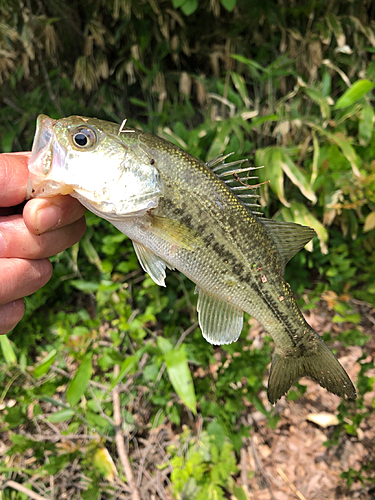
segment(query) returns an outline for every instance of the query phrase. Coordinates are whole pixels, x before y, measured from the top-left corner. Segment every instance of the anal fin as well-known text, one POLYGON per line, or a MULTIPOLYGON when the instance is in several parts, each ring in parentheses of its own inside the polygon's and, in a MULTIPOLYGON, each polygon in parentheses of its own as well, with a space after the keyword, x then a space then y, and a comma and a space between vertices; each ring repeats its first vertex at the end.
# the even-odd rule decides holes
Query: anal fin
POLYGON ((145 246, 137 242, 133 241, 133 245, 138 259, 141 266, 144 271, 148 273, 155 283, 161 286, 165 286, 165 279, 166 275, 165 271, 166 267, 170 267, 165 261, 146 248, 145 246))
POLYGON ((223 301, 214 297, 206 292, 199 290, 199 294, 197 307, 199 323, 204 338, 212 344, 216 345, 229 344, 236 341, 240 336, 243 324, 243 311, 242 311, 223 301))

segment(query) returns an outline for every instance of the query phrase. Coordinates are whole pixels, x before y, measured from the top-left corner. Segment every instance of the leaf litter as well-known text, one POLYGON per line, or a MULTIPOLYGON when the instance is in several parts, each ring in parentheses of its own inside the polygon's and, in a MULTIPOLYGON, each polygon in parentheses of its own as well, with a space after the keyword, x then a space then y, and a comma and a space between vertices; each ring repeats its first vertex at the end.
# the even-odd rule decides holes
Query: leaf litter
MULTIPOLYGON (((375 459, 375 413, 362 421, 355 435, 340 433, 338 446, 324 446, 325 442, 329 441, 338 422, 337 416, 340 399, 324 390, 308 379, 302 379, 302 384, 306 386, 306 392, 294 402, 284 398, 275 405, 280 419, 275 429, 270 428, 264 415, 249 405, 247 414, 242 415, 242 422, 251 428, 251 437, 244 441, 238 460, 239 473, 236 479, 237 486, 242 486, 251 500, 373 500, 375 489, 354 481, 348 490, 345 480, 339 475, 350 469, 358 471, 364 463, 375 459)), ((177 431, 169 421, 165 420, 157 427, 150 427, 146 401, 146 389, 140 393, 131 410, 134 415, 137 431, 128 432, 125 444, 137 490, 142 500, 172 500, 170 477, 171 472, 169 446, 181 446, 177 431)), ((30 472, 37 464, 32 448, 11 456, 5 456, 12 443, 11 438, 12 432, 8 431, 0 434, 0 459, 19 471, 11 477, 0 470, 0 488, 15 489, 38 500, 80 498, 83 492, 90 487, 91 479, 86 476, 76 458, 56 474, 49 476, 36 469, 30 480, 30 472)), ((27 429, 17 428, 18 434, 34 441, 58 443, 65 452, 85 449, 89 450, 92 443, 101 439, 98 435, 87 433, 87 427, 83 425, 75 432, 70 432, 67 422, 51 423, 44 417, 56 410, 49 401, 42 404, 43 412, 31 434, 27 429)), ((372 311, 362 302, 356 305, 365 319, 361 327, 371 338, 363 347, 353 346, 345 347, 338 342, 333 344, 339 358, 352 378, 356 381, 359 370, 358 360, 362 355, 374 360, 375 352, 375 332, 372 311)), ((121 469, 122 458, 113 440, 106 441, 102 454, 114 460, 112 479, 100 482, 101 498, 136 499, 129 485, 120 480, 115 470, 121 469)), ((326 302, 321 302, 317 308, 307 313, 309 324, 320 331, 331 331, 335 336, 345 325, 338 325, 332 322, 333 314, 326 302)), ((265 334, 261 326, 251 319, 248 337, 254 341, 255 347, 261 347, 265 334)), ((365 405, 370 406, 375 397, 375 390, 365 394, 365 405)), ((199 419, 191 419, 190 425, 198 432, 203 422, 199 419)), ((265 390, 260 395, 265 408, 269 407, 265 390)), ((130 384, 120 384, 119 390, 128 390, 130 384)), ((209 369, 218 377, 214 364, 209 369)), ((34 411, 30 407, 30 418, 34 411)))

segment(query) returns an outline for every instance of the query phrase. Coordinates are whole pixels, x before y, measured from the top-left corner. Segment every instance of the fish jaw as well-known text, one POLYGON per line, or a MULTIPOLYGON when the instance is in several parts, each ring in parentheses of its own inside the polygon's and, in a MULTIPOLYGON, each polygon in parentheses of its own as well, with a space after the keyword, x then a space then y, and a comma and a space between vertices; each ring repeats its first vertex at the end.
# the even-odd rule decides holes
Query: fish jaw
POLYGON ((99 216, 125 217, 144 213, 157 206, 160 197, 163 193, 163 186, 158 170, 140 151, 128 147, 116 136, 97 125, 87 123, 88 119, 75 116, 59 120, 54 120, 44 115, 40 115, 37 120, 37 128, 33 144, 29 167, 28 197, 50 197, 60 194, 70 194, 99 216), (71 138, 78 126, 92 132, 93 138, 93 145, 86 150, 77 148, 71 138))
POLYGON ((65 164, 66 152, 57 141, 53 127, 54 121, 46 115, 38 115, 36 130, 33 143, 31 156, 29 160, 29 175, 27 191, 27 198, 36 197, 51 197, 60 194, 69 194, 73 191, 73 187, 66 184, 60 179, 51 178, 51 171, 54 166, 54 172, 60 169, 55 164, 59 166, 65 164))

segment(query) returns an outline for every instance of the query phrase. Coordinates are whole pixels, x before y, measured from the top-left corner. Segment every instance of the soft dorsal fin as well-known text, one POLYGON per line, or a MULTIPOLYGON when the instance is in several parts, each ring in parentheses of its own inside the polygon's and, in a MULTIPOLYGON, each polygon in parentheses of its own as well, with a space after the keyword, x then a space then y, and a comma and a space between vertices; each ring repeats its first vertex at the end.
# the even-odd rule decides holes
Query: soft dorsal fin
POLYGON ((257 179, 259 178, 255 176, 248 176, 249 171, 263 167, 250 167, 242 168, 242 164, 249 160, 245 159, 237 160, 225 164, 226 159, 234 153, 232 153, 225 155, 219 155, 205 164, 209 168, 231 189, 233 193, 241 202, 250 213, 257 216, 262 215, 262 212, 259 211, 260 205, 256 201, 261 196, 256 192, 258 185, 253 186, 246 181, 257 179))
POLYGON ((221 300, 216 298, 209 294, 199 289, 199 294, 197 306, 199 324, 204 338, 212 344, 216 345, 229 344, 238 340, 241 333, 243 322, 243 311, 240 310, 221 300))
POLYGON ((285 222, 264 218, 258 218, 259 221, 265 228, 271 236, 276 245, 282 259, 283 264, 285 269, 286 263, 304 247, 316 234, 315 230, 310 227, 291 222, 285 222))
POLYGON ((165 261, 146 248, 145 246, 137 242, 133 241, 133 245, 138 259, 140 264, 144 271, 148 273, 155 283, 161 286, 165 286, 165 279, 166 275, 165 271, 166 267, 170 267, 165 261))

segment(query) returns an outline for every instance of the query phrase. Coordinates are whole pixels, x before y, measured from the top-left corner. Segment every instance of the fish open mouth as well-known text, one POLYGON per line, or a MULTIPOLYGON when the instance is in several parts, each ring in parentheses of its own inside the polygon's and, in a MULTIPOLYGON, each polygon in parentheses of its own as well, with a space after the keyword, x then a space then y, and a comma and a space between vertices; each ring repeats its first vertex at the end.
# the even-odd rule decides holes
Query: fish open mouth
POLYGON ((60 181, 49 177, 54 162, 64 163, 66 154, 65 150, 61 147, 56 139, 55 133, 53 128, 56 121, 45 115, 40 115, 37 120, 37 126, 32 148, 31 156, 29 162, 29 175, 27 191, 27 198, 36 197, 51 197, 60 194, 70 194, 73 190, 73 188, 60 181))
POLYGON ((158 205, 158 200, 163 194, 163 184, 158 171, 153 165, 143 159, 140 161, 129 152, 129 148, 116 144, 118 148, 113 151, 104 141, 113 139, 99 128, 80 125, 76 127, 74 117, 58 120, 54 120, 44 115, 40 115, 37 120, 37 126, 29 166, 28 197, 50 197, 61 194, 69 194, 76 198, 90 210, 100 216, 115 219, 142 214, 158 205), (85 132, 93 131, 97 139, 96 148, 86 148, 81 144, 75 146, 72 137, 80 140, 87 139, 85 132))

